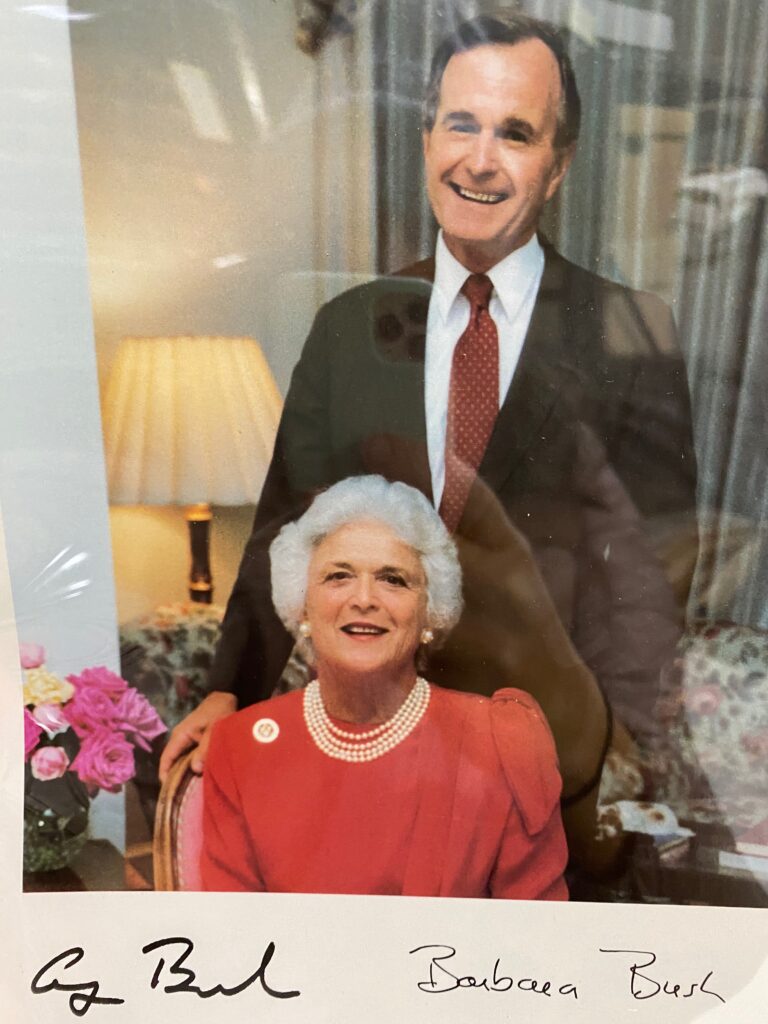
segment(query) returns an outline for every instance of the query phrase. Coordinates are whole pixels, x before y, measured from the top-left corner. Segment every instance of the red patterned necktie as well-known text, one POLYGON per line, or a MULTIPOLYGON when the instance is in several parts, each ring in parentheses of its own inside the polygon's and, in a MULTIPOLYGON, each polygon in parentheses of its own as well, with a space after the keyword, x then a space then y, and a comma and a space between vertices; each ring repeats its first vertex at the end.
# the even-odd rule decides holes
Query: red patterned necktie
POLYGON ((461 289, 471 303, 469 324, 457 343, 453 355, 449 395, 445 457, 445 482, 439 513, 452 533, 458 525, 470 489, 487 446, 499 408, 499 356, 497 327, 488 310, 493 284, 486 275, 471 275, 461 289))

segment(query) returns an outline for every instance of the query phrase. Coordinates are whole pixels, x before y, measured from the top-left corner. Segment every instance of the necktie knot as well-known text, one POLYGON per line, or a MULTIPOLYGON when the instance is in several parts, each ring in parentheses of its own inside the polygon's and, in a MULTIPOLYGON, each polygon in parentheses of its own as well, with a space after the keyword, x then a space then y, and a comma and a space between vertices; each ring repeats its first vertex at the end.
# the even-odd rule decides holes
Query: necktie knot
POLYGON ((488 308, 493 287, 493 283, 487 275, 481 274, 472 274, 467 279, 462 287, 461 291, 468 299, 473 307, 473 311, 478 308, 483 309, 488 308))

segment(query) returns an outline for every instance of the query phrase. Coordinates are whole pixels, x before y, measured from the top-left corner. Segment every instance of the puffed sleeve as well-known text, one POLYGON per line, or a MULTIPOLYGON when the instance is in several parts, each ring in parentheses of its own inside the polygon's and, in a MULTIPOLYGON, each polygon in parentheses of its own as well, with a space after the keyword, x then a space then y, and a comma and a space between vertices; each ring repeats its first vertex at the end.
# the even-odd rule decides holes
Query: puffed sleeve
POLYGON ((560 814, 561 783, 553 738, 539 706, 528 693, 509 688, 495 692, 491 705, 491 730, 499 759, 512 799, 495 866, 490 881, 491 896, 495 898, 568 900, 568 891, 563 877, 568 857, 567 846, 560 814))
POLYGON ((264 891, 265 887, 259 872, 243 812, 242 800, 228 750, 234 739, 227 736, 229 718, 215 724, 204 770, 203 847, 201 858, 201 872, 203 888, 208 891, 264 891))

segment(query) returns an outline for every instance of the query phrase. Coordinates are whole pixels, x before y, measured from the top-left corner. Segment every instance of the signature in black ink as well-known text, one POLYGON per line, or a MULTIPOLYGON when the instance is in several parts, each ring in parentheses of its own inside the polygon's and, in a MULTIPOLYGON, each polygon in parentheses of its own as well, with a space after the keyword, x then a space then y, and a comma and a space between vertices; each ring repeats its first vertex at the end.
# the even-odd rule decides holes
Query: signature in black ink
POLYGON ((653 952, 645 950, 617 949, 605 949, 601 948, 599 952, 626 954, 640 958, 646 958, 643 963, 638 961, 630 965, 630 992, 635 1000, 646 1000, 661 994, 678 998, 691 998, 695 993, 712 996, 723 1003, 727 1002, 719 993, 708 987, 713 974, 713 970, 708 971, 701 981, 690 983, 674 982, 668 979, 660 980, 642 972, 656 963, 657 957, 653 952))
POLYGON ((71 992, 68 1002, 71 1012, 78 1017, 83 1017, 93 1005, 106 1004, 112 1005, 125 1003, 125 999, 98 995, 100 985, 98 981, 64 984, 55 977, 43 985, 42 980, 47 973, 60 962, 67 961, 62 964, 65 971, 74 966, 84 957, 83 947, 73 947, 57 955, 43 966, 34 977, 31 983, 32 994, 42 994, 53 991, 71 992))
MULTIPOLYGON (((167 993, 192 992, 204 1000, 217 995, 234 996, 240 993, 259 980, 265 994, 278 999, 286 999, 300 996, 300 990, 280 991, 271 987, 266 980, 266 970, 275 952, 275 942, 270 942, 266 947, 259 967, 241 983, 229 988, 221 984, 216 984, 207 990, 196 985, 196 973, 191 968, 183 966, 194 949, 193 941, 184 937, 171 937, 151 942, 142 948, 142 953, 147 954, 166 947, 182 947, 174 952, 177 958, 168 965, 168 974, 172 977, 182 979, 173 983, 164 984, 163 991, 167 993)), ((160 982, 166 963, 165 958, 161 956, 158 961, 150 983, 153 990, 160 982)))
POLYGON ((567 983, 554 987, 550 980, 542 980, 530 977, 521 977, 516 980, 510 976, 500 973, 500 958, 496 958, 490 976, 479 978, 469 974, 465 975, 453 973, 443 963, 457 955, 454 947, 442 944, 431 944, 420 946, 410 950, 409 955, 428 950, 441 951, 441 955, 432 952, 429 964, 429 979, 417 983, 419 990, 433 994, 445 993, 461 988, 476 988, 494 992, 507 992, 515 988, 521 991, 530 992, 549 997, 553 995, 569 996, 579 999, 576 984, 567 983))

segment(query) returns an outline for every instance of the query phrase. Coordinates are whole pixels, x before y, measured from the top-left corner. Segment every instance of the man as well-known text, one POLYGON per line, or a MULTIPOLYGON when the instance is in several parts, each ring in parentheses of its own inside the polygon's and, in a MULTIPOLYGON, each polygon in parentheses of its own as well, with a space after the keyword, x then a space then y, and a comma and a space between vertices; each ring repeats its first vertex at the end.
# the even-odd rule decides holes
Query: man
POLYGON ((466 612, 443 650, 430 654, 428 676, 436 683, 488 693, 508 684, 528 689, 543 706, 557 743, 567 804, 593 807, 607 749, 630 745, 624 724, 639 742, 650 742, 660 666, 674 648, 686 586, 676 596, 659 560, 665 537, 694 507, 695 470, 686 379, 670 313, 657 298, 620 287, 568 263, 535 234, 543 206, 555 194, 572 160, 579 129, 579 97, 563 42, 550 25, 514 12, 464 22, 437 50, 427 93, 423 142, 429 200, 441 229, 435 260, 344 294, 321 309, 296 367, 253 531, 228 608, 212 677, 216 691, 175 731, 162 760, 163 772, 181 751, 201 740, 196 766, 201 767, 209 724, 236 706, 269 696, 287 660, 291 643, 271 607, 267 548, 281 524, 297 516, 316 491, 348 475, 375 472, 421 487, 454 532, 464 572, 466 612))

